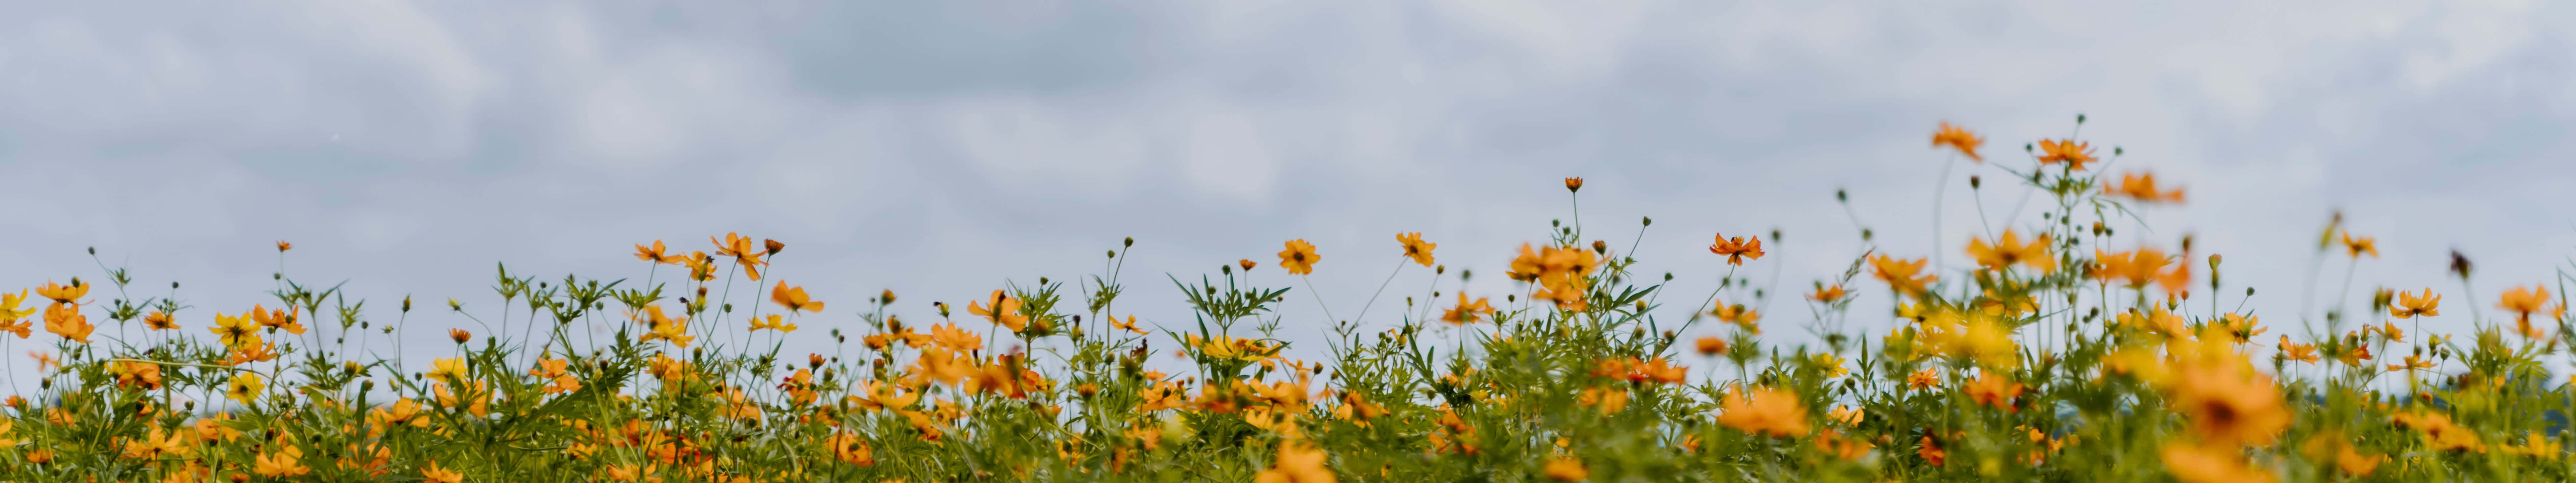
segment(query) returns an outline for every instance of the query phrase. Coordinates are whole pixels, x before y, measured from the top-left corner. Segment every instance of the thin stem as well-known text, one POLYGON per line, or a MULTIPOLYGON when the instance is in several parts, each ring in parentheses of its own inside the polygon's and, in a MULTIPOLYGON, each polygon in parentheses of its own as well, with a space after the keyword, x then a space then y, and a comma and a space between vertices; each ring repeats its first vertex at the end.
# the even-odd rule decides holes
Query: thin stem
POLYGON ((1320 293, 1315 290, 1308 276, 1304 275, 1300 275, 1300 279, 1309 289, 1310 295, 1312 295, 1318 303, 1319 307, 1326 313, 1328 319, 1339 320, 1331 314, 1328 307, 1320 297, 1320 293))
POLYGON ((1383 291, 1401 271, 1407 260, 1400 256, 1394 269, 1381 285, 1364 306, 1362 311, 1354 320, 1364 322, 1366 313, 1383 291))

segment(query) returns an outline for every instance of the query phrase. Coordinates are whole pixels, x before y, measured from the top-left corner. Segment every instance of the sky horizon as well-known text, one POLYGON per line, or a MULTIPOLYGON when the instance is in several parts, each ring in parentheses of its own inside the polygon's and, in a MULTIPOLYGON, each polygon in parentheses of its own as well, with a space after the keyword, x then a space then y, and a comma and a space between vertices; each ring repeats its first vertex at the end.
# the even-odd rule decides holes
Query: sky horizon
MULTIPOLYGON (((2225 254, 2228 296, 2290 335, 2303 309, 2384 286, 2452 294, 2438 332, 2459 332, 2506 287, 2558 283, 2576 258, 2576 202, 2576 32, 2576 5, 2534 2, 2340 5, 2329 9, 2214 2, 2102 7, 2029 2, 1885 5, 1853 2, 1248 2, 1040 3, 988 9, 972 3, 822 2, 621 5, 309 2, 216 6, 107 1, 0 6, 0 171, 19 182, 0 201, 13 209, 0 289, 103 277, 84 249, 137 276, 136 292, 157 294, 179 281, 186 331, 269 300, 278 240, 296 243, 283 263, 299 281, 345 286, 383 324, 403 296, 416 298, 407 348, 439 347, 446 328, 480 326, 444 312, 446 298, 490 310, 494 262, 540 278, 644 279, 631 245, 661 240, 679 251, 712 250, 703 239, 735 232, 787 243, 773 275, 831 305, 804 329, 853 328, 865 299, 892 289, 904 318, 933 321, 932 300, 961 305, 1007 284, 1086 277, 1128 236, 1136 239, 1121 305, 1148 321, 1179 328, 1190 316, 1172 282, 1250 258, 1257 282, 1295 289, 1279 306, 1292 342, 1320 351, 1321 308, 1276 265, 1282 241, 1308 239, 1324 257, 1310 283, 1333 312, 1355 311, 1401 262, 1395 234, 1420 231, 1449 270, 1476 270, 1468 292, 1500 300, 1514 288, 1501 274, 1517 245, 1546 240, 1549 220, 1573 219, 1560 178, 1583 176, 1582 223, 1616 247, 1634 238, 1643 274, 1676 273, 1672 298, 1698 301, 1726 267, 1705 249, 1712 236, 1786 235, 1747 270, 1794 294, 1850 265, 1864 225, 1885 254, 1932 257, 1934 205, 1944 268, 1966 268, 1960 248, 1977 232, 2038 223, 2036 206, 2004 221, 2023 194, 1996 165, 2028 166, 2020 144, 2067 135, 2083 113, 2082 139, 2126 152, 2110 172, 2151 172, 2188 190, 2188 204, 2144 210, 2148 230, 2117 234, 2124 245, 2172 248, 2193 233, 2197 255, 2225 254), (2335 212, 2382 251, 2346 275, 2342 261, 2313 265, 2316 236, 2335 212), (1926 142, 1942 121, 1982 133, 1990 164, 1963 162, 1926 142), (2477 263, 2472 293, 2445 275, 2454 249, 2477 263), (1833 197, 1847 191, 1855 221, 1833 197)), ((1364 322, 1383 329, 1403 297, 1430 291, 1430 270, 1406 265, 1364 322)), ((1852 321, 1885 327, 1885 288, 1863 275, 1852 321)), ((1796 327, 1806 314, 1772 306, 1770 327, 1796 327)))

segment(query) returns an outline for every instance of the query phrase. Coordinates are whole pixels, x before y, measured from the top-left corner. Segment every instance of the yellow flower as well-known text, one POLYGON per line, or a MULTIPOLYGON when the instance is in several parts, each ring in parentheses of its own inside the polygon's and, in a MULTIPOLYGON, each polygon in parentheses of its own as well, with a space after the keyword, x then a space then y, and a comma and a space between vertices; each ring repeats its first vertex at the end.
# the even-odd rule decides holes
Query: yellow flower
POLYGON ((1320 257, 1316 252, 1314 246, 1302 239, 1294 239, 1285 243, 1285 249, 1277 255, 1281 258, 1281 266, 1288 270, 1291 274, 1302 275, 1310 274, 1314 263, 1320 261, 1320 257))
POLYGON ((435 381, 451 383, 459 383, 470 378, 469 368, 464 359, 460 358, 441 358, 433 360, 433 369, 427 374, 428 378, 435 381))
POLYGON ((2417 316, 2439 316, 2438 307, 2441 296, 2430 292, 2429 287, 2421 290, 2422 296, 2401 291, 2396 294, 2398 299, 2397 303, 2390 308, 2390 315, 2396 318, 2405 319, 2417 316))
POLYGON ((2098 160, 2093 155, 2088 143, 2076 142, 2072 140, 2042 140, 2038 142, 2043 152, 2038 161, 2043 164, 2063 162, 2068 164, 2071 170, 2084 170, 2085 164, 2098 160))
POLYGON ((273 478, 305 475, 311 470, 299 462, 303 452, 294 446, 280 444, 277 451, 260 455, 255 458, 254 471, 259 475, 273 478))
POLYGON ((1845 365, 1845 361, 1833 354, 1829 353, 1819 352, 1810 357, 1811 361, 1815 367, 1821 370, 1827 378, 1837 378, 1848 374, 1849 370, 1845 365))
POLYGON ((233 376, 227 385, 226 396, 243 404, 250 404, 266 388, 262 379, 257 373, 241 372, 233 376))
POLYGON ((29 337, 32 323, 20 322, 23 318, 36 312, 35 308, 19 308, 28 298, 28 290, 22 289, 19 293, 13 294, 0 293, 0 332, 13 332, 23 339, 29 337))
POLYGON ((974 315, 982 316, 994 323, 1008 328, 1014 332, 1021 332, 1027 327, 1030 317, 1020 313, 1021 301, 1006 294, 1001 290, 995 290, 990 297, 991 305, 987 306, 982 302, 970 302, 969 312, 974 315))
POLYGON ((694 335, 687 335, 687 317, 671 317, 666 315, 658 305, 647 305, 641 315, 648 324, 649 330, 639 338, 639 341, 667 340, 677 347, 687 348, 694 340, 694 335))
POLYGON ((2343 445, 2339 450, 2336 456, 2336 464, 2338 469, 2346 474, 2358 477, 2363 477, 2372 474, 2377 466, 2388 459, 2388 455, 2364 455, 2356 451, 2349 445, 2343 445))
POLYGON ((1992 245, 1981 239, 1972 239, 1965 251, 1987 269, 2001 270, 2018 262, 2042 273, 2054 270, 2056 261, 2047 251, 2052 239, 2045 235, 2035 237, 2026 243, 2022 243, 2016 231, 2008 229, 1992 245))
POLYGON ((1404 251, 1404 256, 1408 257, 1417 263, 1425 267, 1431 267, 1434 262, 1433 251, 1438 244, 1424 242, 1419 232, 1400 233, 1397 237, 1404 251))
POLYGON ((823 446, 830 449, 835 459, 844 463, 856 466, 873 466, 876 462, 873 457, 872 450, 857 434, 844 431, 836 431, 823 441, 823 446))
POLYGON ((1977 162, 1982 162, 1982 157, 1976 152, 1984 140, 1967 130, 1943 121, 1932 138, 1933 147, 1949 146, 1955 149, 1965 156, 1977 162))
POLYGON ((1125 330, 1137 335, 1146 335, 1148 332, 1138 327, 1135 315, 1129 315, 1122 321, 1112 316, 1111 321, 1112 329, 1125 330))
POLYGON ((783 333, 793 332, 798 329, 797 325, 785 322, 784 316, 777 314, 768 314, 762 317, 752 319, 748 330, 754 332, 765 329, 776 330, 783 333))
POLYGON ((78 299, 86 295, 91 287, 75 279, 72 285, 58 285, 50 281, 45 285, 35 289, 39 296, 52 300, 57 304, 83 304, 78 299))
POLYGON ((1763 388, 1746 390, 1739 388, 1727 392, 1721 400, 1721 413, 1715 418, 1719 424, 1747 433, 1781 438, 1806 435, 1810 432, 1804 406, 1799 402, 1795 393, 1787 390, 1763 388))
POLYGON ((1921 369, 1910 374, 1907 379, 1907 385, 1916 390, 1929 389, 1936 386, 1939 381, 1939 375, 1934 369, 1921 369))
POLYGON ((819 301, 813 301, 802 287, 789 287, 781 280, 772 291, 771 300, 791 311, 818 312, 824 310, 825 304, 819 301))

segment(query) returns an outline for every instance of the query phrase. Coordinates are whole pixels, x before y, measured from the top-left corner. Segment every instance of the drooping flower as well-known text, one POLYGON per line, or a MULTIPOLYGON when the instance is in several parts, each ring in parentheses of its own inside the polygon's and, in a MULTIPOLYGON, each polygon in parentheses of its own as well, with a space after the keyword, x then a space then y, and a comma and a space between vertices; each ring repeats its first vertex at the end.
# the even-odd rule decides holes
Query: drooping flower
POLYGON ((1317 253, 1314 246, 1302 239, 1295 239, 1286 242, 1284 250, 1278 254, 1282 267, 1288 270, 1291 274, 1300 275, 1310 274, 1314 263, 1320 262, 1320 257, 1317 253))
POLYGON ((1433 251, 1438 244, 1425 242, 1418 231, 1409 233, 1400 233, 1397 237, 1403 249, 1403 255, 1425 267, 1432 267, 1434 262, 1433 251))
POLYGON ((256 305, 248 314, 259 325, 280 330, 299 335, 303 334, 307 330, 299 321, 301 308, 289 306, 291 310, 284 310, 266 309, 260 305, 256 305))
POLYGON ((1950 146, 1974 161, 1982 163, 1982 156, 1976 151, 1984 140, 1968 130, 1942 121, 1932 139, 1932 147, 1950 146))
POLYGON ((2378 258, 2380 254, 2375 245, 2375 239, 2371 237, 2363 237, 2355 238, 2348 232, 2341 234, 2341 242, 2347 250, 2348 256, 2357 259, 2366 254, 2373 258, 2378 258))
POLYGON ((2114 254, 2096 250, 2096 264, 2093 274, 2096 279, 2107 283, 2114 280, 2124 281, 2126 285, 2132 288, 2141 288, 2156 281, 2162 273, 2162 268, 2171 260, 2162 252, 2153 248, 2141 248, 2136 250, 2114 254))
POLYGON ((818 312, 824 310, 825 304, 819 301, 812 300, 803 287, 791 287, 780 281, 772 291, 771 300, 791 311, 818 312))
POLYGON ((755 332, 761 330, 776 330, 783 333, 790 333, 798 329, 797 325, 787 322, 784 316, 777 314, 768 314, 764 316, 752 319, 748 331, 755 332))

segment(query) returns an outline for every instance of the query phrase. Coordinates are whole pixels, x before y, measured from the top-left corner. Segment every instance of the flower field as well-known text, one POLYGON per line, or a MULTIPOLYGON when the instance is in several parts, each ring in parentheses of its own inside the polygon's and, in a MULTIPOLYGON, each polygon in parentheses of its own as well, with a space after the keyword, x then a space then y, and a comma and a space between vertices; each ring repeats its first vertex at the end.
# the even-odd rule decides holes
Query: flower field
MULTIPOLYGON (((1126 245, 1110 249, 1101 274, 1005 285, 960 306, 882 294, 819 294, 763 275, 787 243, 725 233, 700 250, 651 241, 633 247, 637 276, 543 280, 500 271, 494 288, 505 304, 487 309, 449 301, 364 301, 278 273, 272 303, 198 309, 109 268, 0 295, 0 334, 15 370, 31 363, 38 380, 14 381, 0 409, 0 481, 867 482, 1075 481, 1436 482, 1463 481, 2520 481, 2576 479, 2562 431, 2576 390, 2549 367, 2574 351, 2562 278, 2480 292, 2466 283, 2474 266, 2455 254, 2450 278, 2388 288, 2344 287, 2354 301, 2317 312, 2259 316, 2235 311, 2253 291, 2223 276, 2246 262, 2194 251, 2192 239, 2138 242, 2137 213, 2187 201, 2184 192, 2085 139, 2036 139, 2009 157, 1966 128, 1941 123, 1927 155, 2005 173, 1971 188, 2027 187, 2031 212, 1933 247, 1878 243, 1843 270, 1786 286, 1739 277, 1781 239, 1717 226, 1707 253, 1631 253, 1634 241, 1585 233, 1573 219, 1538 230, 1515 253, 1443 253, 1420 233, 1401 233, 1390 246, 1334 247, 1287 239, 1278 253, 1203 274, 1121 274, 1126 245), (1437 302, 1348 319, 1282 316, 1284 305, 1360 313, 1315 296, 1303 277, 1344 256, 1399 254, 1443 279, 1410 295, 1437 302), (1715 257, 1725 272, 1647 275, 1631 269, 1644 258, 1715 257), (450 312, 472 320, 477 330, 401 331, 414 312, 450 312), (1290 356, 1286 331, 1329 333, 1313 361, 1290 356), (1189 320, 1138 321, 1136 304, 1183 304, 1189 320), (1501 275, 1447 269, 1447 257, 1509 263, 1501 275), (1131 300, 1131 286, 1177 285, 1181 300, 1131 300), (1664 293, 1676 277, 1718 281, 1714 293, 1664 293), (1466 279, 1508 277, 1512 292, 1468 293, 1466 279), (365 304, 398 304, 403 320, 366 320, 365 304), (404 338, 441 339, 446 351, 401 353, 404 338), (1974 261, 1973 269, 1938 274, 1931 257, 1974 261), (828 342, 826 351, 785 350, 791 337, 828 342), (1872 297, 1895 310, 1853 310, 1872 297)), ((2317 232, 2317 266, 2345 269, 2377 259, 2373 234, 2346 232, 2338 220, 2317 232)), ((1584 180, 1566 178, 1562 196, 1578 204, 1584 180)))

